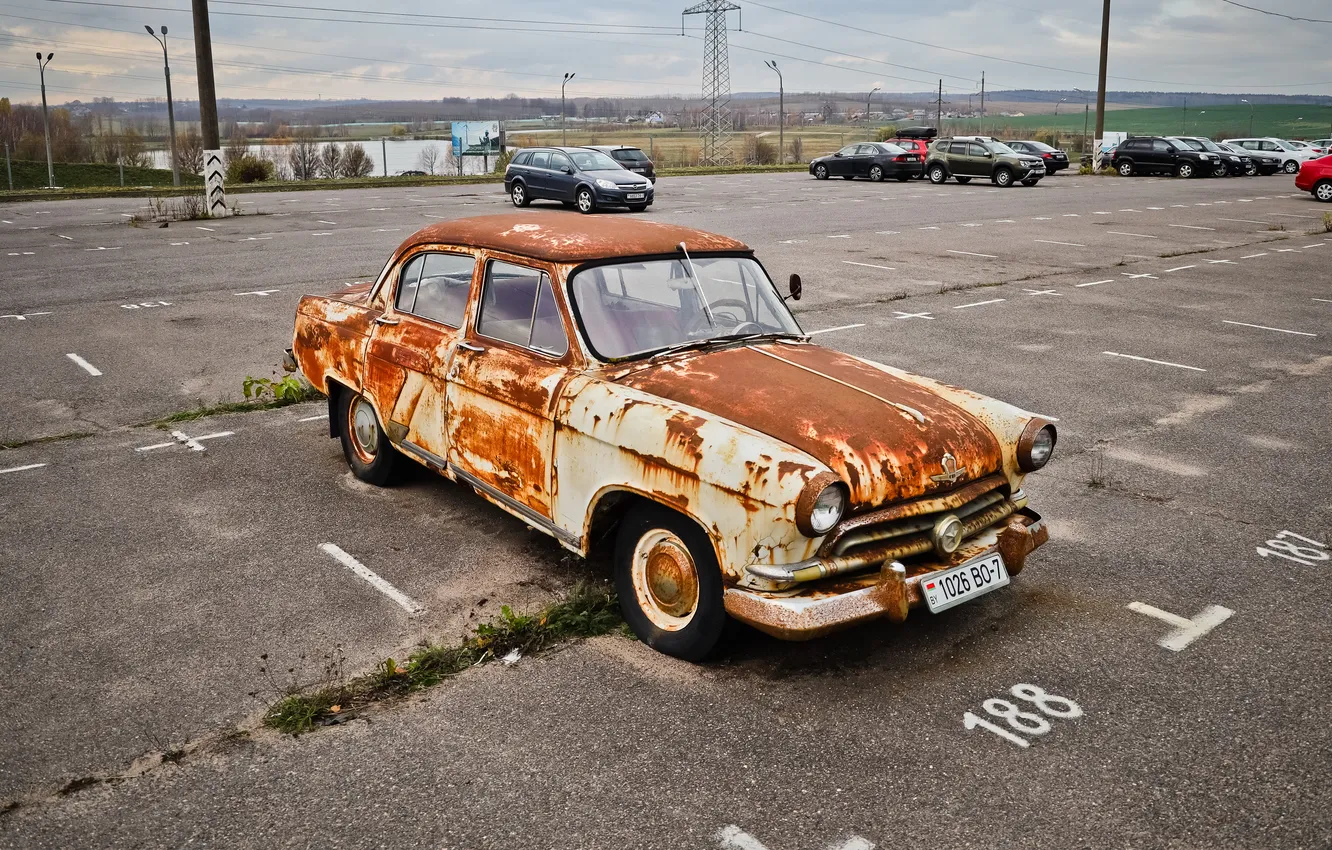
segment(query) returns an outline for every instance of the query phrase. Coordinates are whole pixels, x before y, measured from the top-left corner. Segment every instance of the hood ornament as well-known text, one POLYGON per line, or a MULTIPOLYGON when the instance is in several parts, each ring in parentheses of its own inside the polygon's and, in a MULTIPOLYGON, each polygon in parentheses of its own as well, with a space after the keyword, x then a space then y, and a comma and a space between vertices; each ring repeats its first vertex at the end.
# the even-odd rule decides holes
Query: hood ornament
POLYGON ((964 468, 958 468, 956 459, 949 451, 941 458, 942 473, 937 475, 929 476, 932 481, 939 484, 954 484, 966 477, 968 471, 964 468))

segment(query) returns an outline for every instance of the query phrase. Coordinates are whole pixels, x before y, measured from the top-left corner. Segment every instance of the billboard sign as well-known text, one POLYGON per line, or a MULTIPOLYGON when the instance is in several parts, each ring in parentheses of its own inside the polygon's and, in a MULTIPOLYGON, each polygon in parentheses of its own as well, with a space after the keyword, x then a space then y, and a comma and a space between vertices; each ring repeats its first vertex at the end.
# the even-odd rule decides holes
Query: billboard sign
POLYGON ((469 122, 453 121, 452 126, 452 148, 456 156, 480 156, 497 157, 500 152, 500 134, 498 121, 473 121, 469 122))

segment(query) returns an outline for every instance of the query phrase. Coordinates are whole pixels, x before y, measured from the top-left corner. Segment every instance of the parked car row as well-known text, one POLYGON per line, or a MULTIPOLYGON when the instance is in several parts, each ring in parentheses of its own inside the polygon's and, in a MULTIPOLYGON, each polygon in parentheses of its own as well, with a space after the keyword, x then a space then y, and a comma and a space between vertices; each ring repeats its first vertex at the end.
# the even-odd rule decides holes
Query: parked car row
POLYGON ((1111 152, 1109 165, 1124 176, 1139 174, 1165 174, 1182 177, 1268 175, 1280 172, 1295 174, 1300 170, 1301 164, 1322 156, 1325 149, 1306 143, 1296 143, 1274 138, 1248 138, 1226 139, 1218 143, 1204 137, 1194 136, 1134 136, 1123 141, 1111 152))
POLYGON ((1066 152, 1034 140, 1000 141, 988 136, 961 136, 937 137, 932 127, 904 129, 896 138, 882 142, 864 142, 847 145, 833 154, 816 158, 810 162, 809 173, 818 179, 838 176, 848 179, 863 177, 876 181, 891 178, 903 181, 926 176, 932 183, 941 184, 951 178, 964 185, 976 178, 988 179, 997 186, 1006 187, 1019 183, 1033 187, 1046 176, 1070 167, 1066 152))

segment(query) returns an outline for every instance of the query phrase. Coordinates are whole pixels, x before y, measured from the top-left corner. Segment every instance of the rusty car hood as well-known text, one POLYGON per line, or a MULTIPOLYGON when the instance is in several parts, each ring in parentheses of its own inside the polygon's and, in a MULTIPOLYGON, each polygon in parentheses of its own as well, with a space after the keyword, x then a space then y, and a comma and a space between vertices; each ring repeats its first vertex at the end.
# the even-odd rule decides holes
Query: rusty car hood
POLYGON ((618 383, 709 412, 782 441, 823 462, 849 485, 852 508, 862 508, 949 490, 1002 469, 1002 450, 996 437, 976 416, 930 389, 863 360, 811 344, 764 344, 716 349, 663 361, 619 376, 618 383), (963 474, 952 480, 931 478, 944 473, 948 453, 963 474))

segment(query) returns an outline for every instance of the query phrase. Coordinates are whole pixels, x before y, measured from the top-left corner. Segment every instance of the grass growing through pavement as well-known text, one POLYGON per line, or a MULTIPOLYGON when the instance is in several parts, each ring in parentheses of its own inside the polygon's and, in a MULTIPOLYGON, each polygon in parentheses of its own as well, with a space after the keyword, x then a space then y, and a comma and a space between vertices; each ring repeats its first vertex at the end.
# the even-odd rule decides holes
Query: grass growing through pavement
POLYGON ((5 442, 0 442, 0 450, 14 449, 27 446, 78 439, 95 436, 95 432, 67 432, 69 433, 39 437, 30 439, 5 442))
POLYGON ((393 658, 386 659, 370 673, 304 693, 291 693, 271 707, 264 719, 265 725, 290 734, 299 734, 320 726, 346 721, 369 704, 428 688, 470 667, 501 659, 515 650, 521 655, 532 655, 562 642, 611 633, 622 624, 616 595, 603 586, 580 582, 573 587, 568 596, 532 614, 518 614, 505 605, 499 617, 477 627, 470 637, 457 644, 427 644, 418 649, 401 665, 393 658))
POLYGON ((143 424, 165 427, 175 423, 195 420, 215 415, 272 409, 323 398, 324 394, 303 380, 290 376, 277 380, 247 376, 241 385, 246 402, 226 402, 177 412, 143 424))

